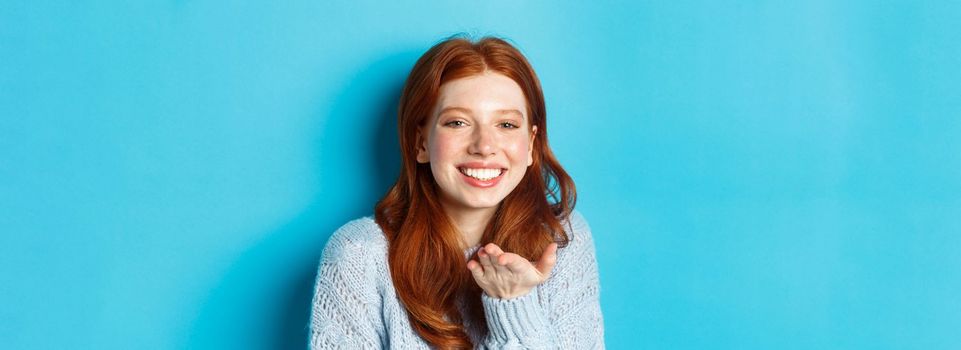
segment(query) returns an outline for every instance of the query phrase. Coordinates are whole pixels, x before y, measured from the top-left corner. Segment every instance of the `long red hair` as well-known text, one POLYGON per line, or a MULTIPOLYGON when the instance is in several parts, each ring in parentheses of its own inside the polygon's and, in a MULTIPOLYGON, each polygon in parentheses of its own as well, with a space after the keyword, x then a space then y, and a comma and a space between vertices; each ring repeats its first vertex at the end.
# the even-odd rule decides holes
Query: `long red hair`
POLYGON ((408 77, 399 102, 398 127, 401 156, 401 170, 396 182, 375 207, 375 219, 389 241, 388 260, 392 279, 399 298, 405 307, 413 327, 425 341, 439 348, 469 348, 473 345, 462 324, 465 318, 457 308, 456 300, 467 297, 472 314, 482 316, 474 320, 483 324, 480 291, 467 268, 460 234, 441 206, 437 187, 428 164, 419 164, 416 160, 417 149, 423 140, 418 129, 429 122, 441 85, 448 81, 492 71, 513 79, 521 88, 527 100, 530 125, 538 127, 533 146, 533 162, 520 183, 502 202, 483 233, 481 243, 493 242, 509 252, 513 252, 533 261, 537 260, 548 244, 557 241, 562 248, 569 240, 560 222, 571 214, 576 201, 575 184, 555 158, 548 144, 545 102, 539 80, 528 61, 515 47, 500 38, 486 37, 474 42, 461 37, 451 37, 433 46, 415 64, 408 77))

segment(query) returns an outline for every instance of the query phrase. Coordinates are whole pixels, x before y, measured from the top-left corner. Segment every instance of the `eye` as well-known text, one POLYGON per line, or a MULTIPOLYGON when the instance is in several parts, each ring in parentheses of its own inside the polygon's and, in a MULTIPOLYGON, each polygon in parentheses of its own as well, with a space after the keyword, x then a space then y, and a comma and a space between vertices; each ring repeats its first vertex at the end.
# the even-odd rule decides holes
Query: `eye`
POLYGON ((498 124, 503 128, 512 129, 517 129, 518 127, 518 126, 511 122, 503 122, 498 124))
POLYGON ((464 121, 458 120, 453 120, 455 121, 451 121, 444 124, 444 126, 447 126, 457 128, 462 127, 467 125, 464 121))

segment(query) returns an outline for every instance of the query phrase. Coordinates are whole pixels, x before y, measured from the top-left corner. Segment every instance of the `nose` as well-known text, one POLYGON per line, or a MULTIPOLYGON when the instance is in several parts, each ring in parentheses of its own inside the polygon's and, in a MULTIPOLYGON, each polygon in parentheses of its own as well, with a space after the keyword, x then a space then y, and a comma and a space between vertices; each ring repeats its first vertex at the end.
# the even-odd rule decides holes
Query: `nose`
POLYGON ((474 129, 472 133, 472 139, 468 151, 472 155, 478 155, 484 157, 495 154, 496 150, 496 143, 494 131, 490 130, 485 126, 481 126, 474 129))

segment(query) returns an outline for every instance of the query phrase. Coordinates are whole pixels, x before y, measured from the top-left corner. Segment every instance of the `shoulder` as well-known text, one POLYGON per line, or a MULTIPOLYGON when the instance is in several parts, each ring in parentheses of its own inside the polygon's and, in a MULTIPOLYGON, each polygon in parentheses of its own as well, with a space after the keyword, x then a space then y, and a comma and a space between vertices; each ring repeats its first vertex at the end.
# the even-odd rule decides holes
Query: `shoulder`
POLYGON ((569 239, 568 248, 578 248, 574 250, 581 250, 588 249, 593 251, 594 247, 592 232, 587 220, 580 211, 573 210, 570 215, 562 220, 562 227, 563 225, 569 239))
POLYGON ((569 223, 575 231, 591 231, 587 220, 581 212, 577 210, 573 210, 570 215, 566 218, 565 222, 569 223))
POLYGON ((369 261, 374 257, 386 254, 387 248, 387 242, 379 225, 369 216, 350 221, 339 228, 332 234, 327 243, 323 252, 323 262, 330 263, 339 261, 364 260, 369 261))
POLYGON ((596 254, 594 240, 591 229, 586 219, 580 212, 575 210, 567 218, 563 218, 561 223, 564 228, 567 235, 568 241, 567 245, 558 248, 558 259, 555 269, 560 270, 574 269, 577 270, 585 268, 585 264, 592 265, 596 259, 596 254))
MULTIPOLYGON (((599 278, 594 241, 591 229, 585 217, 579 211, 573 211, 568 217, 562 219, 562 223, 568 236, 568 245, 558 248, 556 263, 547 282, 540 288, 546 297, 554 302, 566 303, 565 301, 584 299, 585 293, 592 293, 599 288, 599 278)), ((566 306, 557 304, 558 310, 569 310, 566 306)))

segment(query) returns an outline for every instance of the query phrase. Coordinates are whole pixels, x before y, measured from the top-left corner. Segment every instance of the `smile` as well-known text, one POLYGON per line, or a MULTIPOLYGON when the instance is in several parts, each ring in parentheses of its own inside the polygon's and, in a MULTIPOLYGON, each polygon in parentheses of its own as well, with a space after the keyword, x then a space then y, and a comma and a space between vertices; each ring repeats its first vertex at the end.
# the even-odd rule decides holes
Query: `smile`
POLYGON ((483 168, 479 169, 471 168, 457 168, 461 173, 469 177, 483 181, 487 181, 500 176, 504 171, 506 169, 489 169, 483 168))

